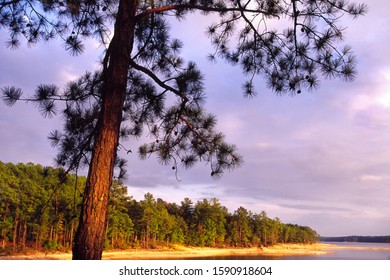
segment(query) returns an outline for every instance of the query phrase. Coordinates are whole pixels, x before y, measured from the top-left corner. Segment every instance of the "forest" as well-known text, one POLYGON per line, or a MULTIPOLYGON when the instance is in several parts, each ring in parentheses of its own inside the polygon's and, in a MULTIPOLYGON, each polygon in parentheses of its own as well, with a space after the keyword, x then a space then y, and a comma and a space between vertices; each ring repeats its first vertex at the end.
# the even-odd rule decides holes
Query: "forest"
MULTIPOLYGON (((179 204, 167 202, 159 198, 155 198, 151 193, 146 193, 143 200, 137 201, 127 194, 127 188, 120 180, 114 180, 110 191, 109 218, 106 230, 105 249, 148 248, 155 248, 160 245, 181 244, 191 246, 224 247, 256 247, 267 246, 279 243, 312 243, 318 241, 319 235, 310 227, 284 223, 278 218, 270 218, 265 211, 254 213, 241 206, 232 213, 215 198, 193 202, 188 198, 184 198, 179 204)), ((83 191, 86 181, 85 177, 67 173, 64 169, 44 166, 31 163, 4 163, 0 161, 0 252, 15 252, 29 249, 46 250, 70 250, 78 223, 83 191)))

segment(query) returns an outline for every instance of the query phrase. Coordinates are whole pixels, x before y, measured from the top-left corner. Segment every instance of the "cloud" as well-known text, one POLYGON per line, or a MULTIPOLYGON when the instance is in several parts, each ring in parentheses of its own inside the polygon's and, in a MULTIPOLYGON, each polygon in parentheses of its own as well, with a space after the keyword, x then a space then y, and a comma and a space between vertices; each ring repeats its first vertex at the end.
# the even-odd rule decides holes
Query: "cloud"
POLYGON ((371 175, 362 175, 359 179, 360 181, 365 182, 378 182, 390 180, 390 176, 371 175))
POLYGON ((273 143, 265 142, 259 142, 254 146, 261 151, 265 151, 275 148, 275 145, 271 144, 273 143))

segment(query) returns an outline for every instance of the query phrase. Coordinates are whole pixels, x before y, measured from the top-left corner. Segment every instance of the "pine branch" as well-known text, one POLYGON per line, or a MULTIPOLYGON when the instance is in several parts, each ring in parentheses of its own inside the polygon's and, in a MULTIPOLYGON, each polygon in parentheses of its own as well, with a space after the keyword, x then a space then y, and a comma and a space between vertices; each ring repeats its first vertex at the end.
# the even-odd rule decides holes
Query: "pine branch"
POLYGON ((181 98, 185 101, 188 101, 188 97, 184 95, 178 90, 170 86, 165 83, 160 79, 150 70, 149 69, 138 64, 133 60, 131 60, 130 65, 133 68, 142 72, 148 76, 154 81, 161 87, 167 90, 172 92, 181 98))
POLYGON ((12 0, 8 1, 5 1, 1 3, 0 2, 0 6, 1 8, 6 6, 9 5, 17 4, 20 0, 12 0))
POLYGON ((137 15, 137 19, 145 18, 151 14, 162 13, 168 11, 174 11, 185 10, 209 12, 225 13, 230 12, 240 12, 257 13, 257 14, 261 13, 267 16, 273 17, 280 18, 279 15, 268 12, 264 10, 250 9, 239 7, 232 7, 228 8, 218 7, 211 7, 193 4, 175 4, 177 5, 172 5, 161 7, 157 7, 149 9, 137 15))
POLYGON ((4 102, 9 106, 13 106, 18 100, 20 100, 22 94, 22 90, 20 88, 16 88, 12 86, 13 87, 5 87, 1 88, 1 90, 3 97, 4 102))

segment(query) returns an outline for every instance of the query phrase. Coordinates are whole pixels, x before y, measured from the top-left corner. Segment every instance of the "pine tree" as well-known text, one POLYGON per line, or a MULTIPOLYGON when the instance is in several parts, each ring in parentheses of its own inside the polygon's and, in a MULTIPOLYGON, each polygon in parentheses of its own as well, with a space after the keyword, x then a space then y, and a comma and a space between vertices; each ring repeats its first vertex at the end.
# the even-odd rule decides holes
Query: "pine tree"
POLYGON ((355 59, 349 47, 338 47, 344 31, 337 22, 345 13, 356 17, 363 14, 367 8, 364 4, 355 4, 345 0, 244 0, 164 0, 160 1, 144 0, 6 0, 0 3, 0 27, 9 30, 8 47, 12 49, 19 46, 23 37, 31 44, 58 38, 64 41, 66 50, 75 56, 84 50, 83 39, 92 37, 107 46, 101 68, 95 72, 86 74, 76 81, 69 83, 62 93, 56 85, 40 85, 33 96, 24 98, 20 89, 13 86, 3 86, 2 91, 6 103, 12 105, 18 100, 36 101, 43 115, 48 116, 55 114, 58 107, 56 101, 63 101, 66 108, 62 111, 65 121, 64 132, 54 131, 50 136, 53 145, 59 148, 57 163, 71 170, 76 170, 84 164, 89 165, 89 170, 81 216, 73 248, 73 259, 100 259, 102 254, 108 210, 109 192, 114 173, 114 165, 119 167, 119 175, 124 175, 125 162, 117 158, 117 151, 121 138, 138 137, 147 130, 155 139, 139 148, 139 156, 144 159, 153 153, 157 154, 160 162, 171 165, 174 171, 181 166, 188 168, 200 161, 210 162, 212 176, 217 177, 241 164, 242 160, 234 145, 225 143, 223 135, 215 129, 216 117, 204 111, 204 88, 203 77, 194 62, 186 62, 180 55, 182 42, 170 36, 166 18, 171 15, 181 20, 189 13, 199 11, 207 15, 218 16, 220 20, 206 30, 216 51, 208 57, 211 61, 220 58, 234 65, 240 65, 248 80, 243 85, 244 96, 255 96, 254 79, 257 75, 263 75, 269 87, 278 94, 286 93, 298 94, 307 89, 314 89, 318 86, 319 76, 343 78, 350 81, 355 75, 355 59), (268 27, 273 20, 286 21, 286 29, 274 30, 268 27), (176 99, 176 104, 168 106, 166 99, 176 99))

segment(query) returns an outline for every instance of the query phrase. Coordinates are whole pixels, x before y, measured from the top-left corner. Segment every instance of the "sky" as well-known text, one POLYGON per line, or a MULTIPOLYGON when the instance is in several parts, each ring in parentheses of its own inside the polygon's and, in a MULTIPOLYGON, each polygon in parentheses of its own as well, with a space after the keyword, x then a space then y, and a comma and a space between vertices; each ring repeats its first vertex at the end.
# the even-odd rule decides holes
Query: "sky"
MULTIPOLYGON (((390 235, 390 50, 390 19, 388 15, 390 4, 388 0, 368 1, 369 10, 368 14, 355 20, 343 17, 341 24, 346 27, 345 43, 352 46, 358 61, 358 77, 352 82, 322 79, 320 87, 316 91, 306 92, 296 96, 278 96, 265 87, 265 80, 259 76, 255 82, 258 94, 255 98, 247 99, 242 96, 241 86, 245 79, 240 70, 221 61, 210 63, 205 58, 212 49, 205 35, 207 21, 203 16, 194 15, 172 28, 172 36, 184 41, 183 56, 188 60, 195 61, 204 74, 207 91, 206 109, 218 117, 218 129, 225 134, 227 142, 236 145, 244 159, 244 166, 225 175, 219 180, 211 179, 209 166, 202 162, 190 170, 178 169, 177 178, 170 167, 159 165, 155 156, 141 162, 135 153, 125 155, 128 162, 128 178, 125 183, 128 187, 128 194, 139 200, 148 192, 169 202, 179 203, 187 196, 194 202, 215 197, 233 213, 240 205, 257 214, 264 210, 272 218, 279 217, 283 222, 309 226, 323 236, 368 235, 390 235)), ((12 85, 22 88, 26 95, 33 92, 38 84, 55 84, 60 86, 97 67, 101 50, 96 42, 88 41, 86 50, 81 56, 73 57, 66 52, 61 42, 54 41, 30 47, 23 43, 19 50, 8 50, 5 45, 7 34, 0 30, 0 86, 12 85)), ((47 140, 49 132, 62 126, 60 118, 44 119, 33 104, 18 103, 10 108, 0 101, 0 162, 31 162, 53 166, 56 151, 47 140)), ((136 150, 138 143, 128 143, 128 148, 136 150)))

